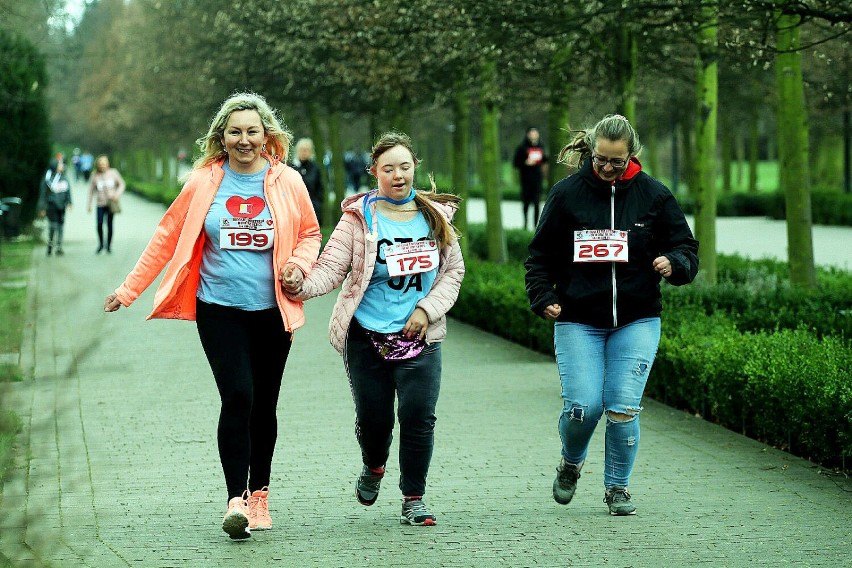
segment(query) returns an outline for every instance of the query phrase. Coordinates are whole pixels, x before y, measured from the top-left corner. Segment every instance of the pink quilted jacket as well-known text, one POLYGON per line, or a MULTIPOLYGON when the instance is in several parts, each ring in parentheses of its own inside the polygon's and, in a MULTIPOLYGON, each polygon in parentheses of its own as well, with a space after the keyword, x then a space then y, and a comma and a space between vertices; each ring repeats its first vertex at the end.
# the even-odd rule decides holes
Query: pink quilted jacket
MULTIPOLYGON (((346 198, 342 204, 343 214, 318 260, 303 285, 302 291, 293 298, 305 300, 328 293, 342 284, 329 324, 329 340, 337 351, 343 354, 345 340, 351 321, 369 283, 374 269, 377 250, 376 232, 368 233, 363 208, 365 193, 346 198)), ((425 310, 429 320, 426 339, 428 343, 442 341, 446 335, 446 314, 456 301, 465 271, 464 263, 458 241, 441 250, 437 276, 429 293, 416 305, 425 310)), ((436 203, 437 208, 450 220, 456 209, 449 205, 436 203)))

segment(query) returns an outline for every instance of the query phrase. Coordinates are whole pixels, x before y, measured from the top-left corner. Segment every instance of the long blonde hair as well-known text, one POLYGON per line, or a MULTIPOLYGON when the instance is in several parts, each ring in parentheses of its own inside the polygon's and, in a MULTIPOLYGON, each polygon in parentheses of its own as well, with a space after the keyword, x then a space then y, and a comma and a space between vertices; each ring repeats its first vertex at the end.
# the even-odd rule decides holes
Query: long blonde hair
POLYGON ((266 144, 266 153, 278 159, 283 162, 287 162, 292 135, 280 119, 277 112, 271 108, 263 97, 257 94, 249 92, 237 92, 225 100, 211 122, 207 134, 195 141, 202 152, 193 164, 193 169, 199 169, 228 157, 222 143, 225 127, 230 116, 233 112, 243 110, 255 110, 260 117, 264 129, 264 133, 268 138, 266 144))
MULTIPOLYGON (((459 235, 456 229, 440 211, 436 208, 435 203, 456 205, 461 201, 458 195, 438 192, 434 178, 430 172, 429 177, 431 187, 430 191, 416 190, 414 203, 423 214, 430 228, 433 237, 441 248, 451 244, 457 240, 459 235)), ((370 172, 375 167, 380 156, 387 151, 397 146, 402 146, 411 153, 415 168, 422 162, 415 154, 410 137, 402 132, 390 131, 381 135, 371 149, 371 155, 370 172)))
POLYGON ((634 128, 624 116, 616 114, 610 114, 601 119, 591 128, 575 131, 576 135, 571 142, 561 149, 557 161, 573 168, 579 168, 583 161, 591 156, 598 139, 602 138, 612 141, 626 140, 629 153, 629 158, 638 155, 643 147, 634 128))

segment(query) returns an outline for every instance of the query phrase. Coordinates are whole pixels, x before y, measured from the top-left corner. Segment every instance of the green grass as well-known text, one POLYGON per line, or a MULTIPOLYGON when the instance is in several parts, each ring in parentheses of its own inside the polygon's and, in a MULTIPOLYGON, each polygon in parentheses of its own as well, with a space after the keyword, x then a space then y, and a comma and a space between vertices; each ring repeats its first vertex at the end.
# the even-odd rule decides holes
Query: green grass
MULTIPOLYGON (((19 353, 21 344, 26 296, 26 287, 10 287, 0 286, 0 320, 7 323, 0 327, 0 353, 19 353)), ((33 244, 30 240, 20 242, 3 242, 0 246, 0 283, 14 283, 25 279, 30 266, 33 244)), ((10 372, 0 366, 0 380, 4 379, 10 372)))
MULTIPOLYGON (((22 339, 26 296, 26 287, 10 287, 0 286, 0 321, 5 322, 0 328, 0 353, 20 353, 22 339)), ((0 243, 0 283, 17 282, 26 279, 30 267, 34 243, 30 241, 0 243)), ((17 414, 6 408, 6 402, 0 398, 0 485, 5 477, 6 472, 12 462, 15 438, 21 428, 21 421, 17 414)), ((0 368, 0 381, 23 381, 22 371, 17 364, 2 364, 0 368)))

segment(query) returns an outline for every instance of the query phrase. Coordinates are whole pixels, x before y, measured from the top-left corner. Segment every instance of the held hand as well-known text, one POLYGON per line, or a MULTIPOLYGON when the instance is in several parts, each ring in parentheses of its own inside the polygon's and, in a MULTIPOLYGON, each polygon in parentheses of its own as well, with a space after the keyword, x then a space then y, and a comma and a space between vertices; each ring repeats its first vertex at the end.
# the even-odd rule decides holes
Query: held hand
POLYGON ((298 294, 301 290, 304 279, 304 275, 301 269, 293 263, 289 263, 281 270, 279 278, 284 289, 286 291, 291 294, 298 294))
POLYGON ((658 272, 662 277, 669 278, 672 274, 672 267, 671 263, 668 258, 664 256, 656 257, 653 262, 653 266, 654 270, 658 272))
POLYGON ((111 293, 106 297, 104 305, 104 312, 108 313, 117 311, 122 305, 118 299, 115 293, 111 293))
POLYGON ((39 217, 42 218, 46 216, 46 210, 40 210, 38 214, 39 217))
POLYGON ((551 320, 556 320, 560 316, 561 312, 561 306, 558 304, 551 304, 544 309, 543 314, 546 319, 551 320))
POLYGON ((417 307, 414 311, 406 323, 402 331, 408 337, 413 337, 417 336, 421 339, 425 338, 429 323, 427 314, 424 309, 417 307))

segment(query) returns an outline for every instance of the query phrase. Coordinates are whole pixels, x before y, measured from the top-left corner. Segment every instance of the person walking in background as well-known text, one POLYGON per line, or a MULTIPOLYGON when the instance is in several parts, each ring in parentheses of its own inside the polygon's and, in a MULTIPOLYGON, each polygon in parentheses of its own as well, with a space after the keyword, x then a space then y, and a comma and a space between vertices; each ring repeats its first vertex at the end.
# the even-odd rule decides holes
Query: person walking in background
POLYGON ((84 181, 88 183, 93 169, 94 163, 94 157, 90 152, 86 151, 81 154, 80 159, 80 168, 84 181))
POLYGON ((661 279, 678 286, 690 283, 698 273, 698 244, 670 190, 643 171, 637 156, 642 148, 635 130, 622 115, 607 115, 589 130, 581 131, 560 153, 559 160, 580 170, 556 184, 550 191, 526 261, 526 287, 532 311, 555 322, 554 342, 563 402, 558 425, 562 444, 561 459, 553 485, 553 498, 562 505, 572 501, 593 433, 600 419, 606 414, 604 499, 612 515, 633 515, 636 510, 627 488, 640 442, 639 417, 642 397, 660 340, 661 279))
POLYGON ((72 154, 72 165, 75 172, 75 181, 80 181, 82 177, 82 171, 80 149, 75 147, 72 154))
POLYGON ((293 162, 293 167, 298 170, 301 175, 310 196, 318 221, 322 224, 322 212, 324 200, 323 191, 323 185, 321 173, 316 161, 314 145, 312 139, 308 138, 301 138, 295 143, 296 158, 293 162))
POLYGON ((400 522, 412 525, 436 525, 436 517, 423 502, 434 443, 435 412, 441 377, 441 343, 446 334, 446 314, 457 298, 465 270, 457 235, 450 221, 458 205, 458 196, 437 193, 433 182, 431 191, 416 191, 412 186, 418 161, 407 135, 392 132, 382 135, 372 149, 370 171, 377 179, 378 189, 346 198, 342 204, 343 214, 311 274, 303 281, 292 281, 288 274, 280 275, 285 289, 300 301, 325 294, 343 284, 330 320, 330 342, 343 357, 355 405, 357 438, 363 463, 354 488, 357 501, 368 507, 376 502, 390 450, 394 423, 394 403, 398 400, 400 488, 403 498, 400 522))
POLYGON ((97 170, 90 180, 87 202, 87 212, 91 213, 93 198, 96 206, 96 227, 98 239, 98 247, 95 254, 100 254, 105 248, 107 253, 112 253, 111 247, 113 238, 114 215, 117 211, 117 205, 121 196, 125 190, 125 182, 118 170, 110 167, 109 158, 105 155, 99 155, 96 161, 97 170), (107 230, 106 241, 104 241, 103 227, 105 223, 107 230))
POLYGON ((365 155, 362 151, 356 150, 347 150, 344 155, 344 163, 347 179, 347 191, 354 193, 358 193, 361 187, 362 179, 367 173, 367 164, 365 160, 365 155))
POLYGON ((537 226, 539 218, 540 203, 544 178, 547 174, 548 159, 543 148, 540 143, 540 135, 538 129, 534 127, 529 127, 521 144, 517 147, 513 160, 514 167, 518 169, 521 194, 523 217, 523 227, 526 231, 529 207, 533 208, 533 229, 537 226))
POLYGON ((179 195, 167 210, 145 250, 124 282, 106 297, 104 309, 107 313, 132 304, 165 267, 165 274, 156 294, 151 318, 195 320, 201 343, 211 368, 221 400, 217 439, 227 493, 227 508, 221 527, 233 539, 250 538, 252 529, 269 529, 273 526, 268 506, 272 458, 277 437, 276 407, 293 334, 305 321, 302 303, 286 298, 276 276, 285 269, 295 283, 309 273, 320 249, 321 234, 305 184, 297 172, 285 164, 292 137, 262 96, 251 93, 238 93, 225 100, 199 143, 201 153, 179 195))
POLYGON ((61 161, 53 160, 41 184, 37 208, 40 216, 47 216, 49 226, 48 231, 48 240, 46 254, 50 257, 55 247, 56 255, 60 256, 64 254, 63 245, 65 214, 72 204, 71 191, 71 184, 65 173, 65 164, 61 161))

